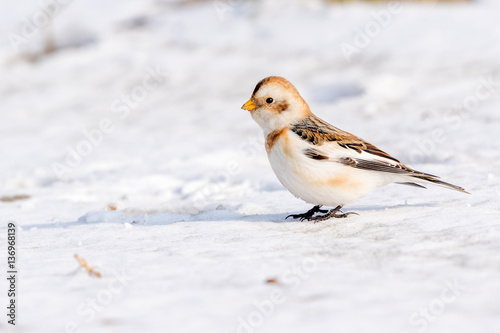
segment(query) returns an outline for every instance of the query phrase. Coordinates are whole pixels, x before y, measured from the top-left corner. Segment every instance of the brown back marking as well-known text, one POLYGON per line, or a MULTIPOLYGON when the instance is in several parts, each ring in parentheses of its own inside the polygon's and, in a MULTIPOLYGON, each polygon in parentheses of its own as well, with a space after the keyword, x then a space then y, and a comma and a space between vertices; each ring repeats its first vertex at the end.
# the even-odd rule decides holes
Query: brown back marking
POLYGON ((319 146, 328 141, 336 141, 338 145, 344 148, 353 150, 359 153, 363 151, 375 155, 389 159, 401 164, 401 162, 373 145, 347 132, 341 130, 327 123, 314 115, 313 115, 306 118, 302 121, 292 126, 291 130, 303 139, 308 141, 315 145, 319 145, 319 146))

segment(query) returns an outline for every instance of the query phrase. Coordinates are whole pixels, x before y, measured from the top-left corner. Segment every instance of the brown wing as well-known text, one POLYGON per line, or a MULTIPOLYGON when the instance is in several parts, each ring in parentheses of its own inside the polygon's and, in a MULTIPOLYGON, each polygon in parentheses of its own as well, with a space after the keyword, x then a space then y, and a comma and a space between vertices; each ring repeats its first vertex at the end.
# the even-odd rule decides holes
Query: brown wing
POLYGON ((439 177, 429 174, 414 170, 401 163, 396 164, 392 164, 388 162, 381 161, 375 160, 367 160, 358 158, 344 157, 336 160, 336 162, 349 166, 361 169, 390 173, 399 174, 404 174, 414 176, 422 176, 435 178, 439 178, 439 177))
POLYGON ((315 145, 321 145, 325 142, 330 141, 336 141, 342 148, 351 149, 359 153, 363 151, 371 154, 389 159, 401 165, 401 162, 375 146, 349 133, 339 129, 333 126, 313 115, 308 117, 303 121, 292 126, 291 130, 303 139, 308 141, 315 145))
MULTIPOLYGON (((327 142, 335 141, 340 147, 353 150, 359 153, 365 152, 394 161, 396 164, 380 160, 368 160, 361 158, 343 157, 334 161, 352 167, 367 170, 399 174, 405 174, 424 181, 452 189, 462 192, 469 193, 461 187, 439 180, 437 176, 417 171, 405 165, 398 160, 371 144, 347 132, 341 130, 312 115, 303 121, 292 126, 291 130, 303 139, 308 141, 313 145, 320 146, 327 142)), ((304 154, 312 159, 322 161, 332 161, 328 156, 323 155, 319 149, 315 149, 312 147, 305 150, 304 154)), ((422 185, 411 182, 404 182, 404 184, 421 187, 422 185)))

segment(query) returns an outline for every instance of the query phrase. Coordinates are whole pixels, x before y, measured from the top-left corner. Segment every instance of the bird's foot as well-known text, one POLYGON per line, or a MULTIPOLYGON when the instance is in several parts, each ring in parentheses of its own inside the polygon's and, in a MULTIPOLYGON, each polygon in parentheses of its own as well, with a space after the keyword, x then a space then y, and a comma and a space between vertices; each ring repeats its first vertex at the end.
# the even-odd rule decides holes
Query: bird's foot
POLYGON ((358 213, 354 212, 332 212, 335 210, 331 210, 331 211, 323 215, 317 216, 307 220, 314 221, 314 223, 316 223, 320 221, 324 221, 329 219, 332 218, 345 218, 350 215, 354 214, 355 215, 359 215, 358 213))
POLYGON ((308 211, 302 214, 295 214, 289 215, 284 219, 289 219, 287 218, 292 217, 294 219, 300 219, 301 222, 305 220, 314 220, 314 214, 318 212, 321 213, 327 213, 327 215, 329 211, 320 209, 321 206, 319 204, 308 211))
MULTIPOLYGON (((340 205, 335 208, 329 211, 326 211, 326 214, 316 216, 312 216, 314 215, 314 213, 307 217, 302 218, 301 220, 302 222, 305 218, 309 221, 314 221, 314 223, 327 220, 331 218, 345 218, 348 216, 353 214, 358 215, 360 215, 354 212, 343 212, 341 211, 342 205, 341 207, 340 205)), ((304 214, 306 214, 310 212, 310 211, 306 213, 304 214)), ((321 212, 325 212, 324 210, 321 212)))

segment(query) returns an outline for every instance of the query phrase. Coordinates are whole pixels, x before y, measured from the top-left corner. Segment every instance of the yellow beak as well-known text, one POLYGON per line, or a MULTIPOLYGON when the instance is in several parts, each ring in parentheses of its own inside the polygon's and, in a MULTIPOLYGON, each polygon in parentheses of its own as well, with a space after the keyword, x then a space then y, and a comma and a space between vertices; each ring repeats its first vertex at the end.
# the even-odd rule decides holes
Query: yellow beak
POLYGON ((251 99, 247 101, 242 107, 242 109, 249 111, 252 111, 256 109, 257 107, 251 99))

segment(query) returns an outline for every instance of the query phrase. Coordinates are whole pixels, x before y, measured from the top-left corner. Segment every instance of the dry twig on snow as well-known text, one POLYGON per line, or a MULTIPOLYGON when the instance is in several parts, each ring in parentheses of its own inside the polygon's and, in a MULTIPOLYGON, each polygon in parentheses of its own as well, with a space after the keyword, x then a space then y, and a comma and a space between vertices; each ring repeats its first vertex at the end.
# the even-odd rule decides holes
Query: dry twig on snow
POLYGON ((94 275, 98 277, 101 277, 101 274, 93 269, 93 268, 89 266, 85 260, 76 254, 74 256, 78 261, 81 266, 87 271, 89 275, 94 275))

